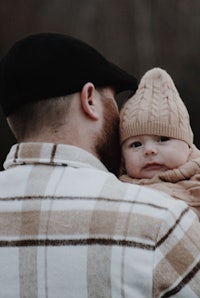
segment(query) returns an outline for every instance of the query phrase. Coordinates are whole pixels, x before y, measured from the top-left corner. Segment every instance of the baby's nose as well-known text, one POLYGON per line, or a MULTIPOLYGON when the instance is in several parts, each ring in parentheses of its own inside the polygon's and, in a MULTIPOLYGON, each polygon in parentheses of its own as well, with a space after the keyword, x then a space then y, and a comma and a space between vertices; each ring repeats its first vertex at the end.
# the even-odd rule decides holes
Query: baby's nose
POLYGON ((146 145, 144 148, 144 155, 146 156, 153 155, 157 154, 157 149, 155 145, 151 144, 152 145, 146 145))

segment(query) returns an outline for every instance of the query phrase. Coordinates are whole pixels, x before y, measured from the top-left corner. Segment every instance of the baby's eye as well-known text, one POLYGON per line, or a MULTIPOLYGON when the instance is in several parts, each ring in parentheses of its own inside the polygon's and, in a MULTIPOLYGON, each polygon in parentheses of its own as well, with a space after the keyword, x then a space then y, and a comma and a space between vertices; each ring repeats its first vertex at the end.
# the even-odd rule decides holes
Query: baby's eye
POLYGON ((142 143, 139 141, 134 141, 136 142, 132 142, 130 145, 130 147, 135 148, 142 146, 142 143))
POLYGON ((170 140, 170 138, 165 136, 160 136, 158 140, 160 142, 165 142, 170 140))

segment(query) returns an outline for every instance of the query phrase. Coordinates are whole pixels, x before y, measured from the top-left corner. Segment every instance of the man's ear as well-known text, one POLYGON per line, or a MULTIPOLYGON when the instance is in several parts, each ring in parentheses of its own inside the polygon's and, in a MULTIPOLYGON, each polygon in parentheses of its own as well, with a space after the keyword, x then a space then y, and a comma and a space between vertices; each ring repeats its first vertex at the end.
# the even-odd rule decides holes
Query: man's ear
POLYGON ((83 87, 80 96, 81 101, 81 105, 83 110, 88 116, 94 120, 98 120, 99 118, 98 108, 95 98, 96 94, 95 90, 96 91, 95 87, 92 83, 88 82, 83 87))

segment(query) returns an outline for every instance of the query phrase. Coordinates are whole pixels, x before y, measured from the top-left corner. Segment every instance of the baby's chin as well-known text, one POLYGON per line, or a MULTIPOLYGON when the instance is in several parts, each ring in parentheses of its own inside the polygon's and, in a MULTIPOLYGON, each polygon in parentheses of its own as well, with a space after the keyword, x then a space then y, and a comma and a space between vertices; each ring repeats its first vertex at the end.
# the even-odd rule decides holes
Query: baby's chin
POLYGON ((143 172, 141 176, 138 178, 143 179, 143 178, 146 179, 150 179, 161 173, 162 173, 168 170, 167 168, 163 167, 162 168, 158 168, 158 169, 155 168, 149 169, 143 172))

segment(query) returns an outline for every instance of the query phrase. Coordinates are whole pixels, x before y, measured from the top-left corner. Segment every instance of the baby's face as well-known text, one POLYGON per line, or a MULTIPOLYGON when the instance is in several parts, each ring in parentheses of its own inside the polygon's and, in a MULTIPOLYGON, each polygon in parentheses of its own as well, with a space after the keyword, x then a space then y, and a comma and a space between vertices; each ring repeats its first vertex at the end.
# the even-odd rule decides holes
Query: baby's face
POLYGON ((122 154, 125 164, 125 168, 128 176, 135 178, 151 178, 158 173, 171 169, 177 168, 187 162, 189 157, 190 151, 189 145, 185 142, 181 140, 176 139, 163 136, 147 135, 142 135, 128 138, 122 145, 122 154))

